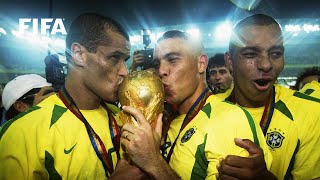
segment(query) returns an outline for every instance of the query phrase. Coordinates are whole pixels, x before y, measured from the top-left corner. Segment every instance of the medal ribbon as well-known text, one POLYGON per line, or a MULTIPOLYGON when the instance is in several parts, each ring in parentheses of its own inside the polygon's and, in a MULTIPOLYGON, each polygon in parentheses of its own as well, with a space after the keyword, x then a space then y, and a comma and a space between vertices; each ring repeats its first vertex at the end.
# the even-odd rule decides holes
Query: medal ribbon
MULTIPOLYGON (((70 95, 68 93, 64 85, 58 93, 59 98, 60 98, 65 105, 77 118, 83 122, 85 126, 91 143, 98 157, 101 161, 105 170, 106 176, 109 177, 112 173, 114 171, 113 166, 112 156, 111 155, 109 156, 106 149, 104 144, 101 139, 95 132, 81 112, 70 95)), ((119 151, 120 147, 120 129, 115 119, 112 115, 111 111, 104 102, 101 102, 102 107, 108 112, 109 122, 109 126, 111 138, 118 158, 120 157, 119 151)))
POLYGON ((275 89, 273 86, 273 89, 268 96, 264 109, 264 111, 260 121, 260 126, 263 131, 264 135, 266 135, 266 133, 270 124, 273 114, 275 106, 275 89))
MULTIPOLYGON (((166 160, 169 163, 171 157, 175 146, 178 139, 180 135, 180 134, 183 130, 193 119, 198 113, 201 110, 205 103, 207 99, 212 93, 207 87, 197 99, 188 111, 184 119, 178 134, 174 142, 171 147, 167 157, 166 160)), ((166 141, 167 137, 167 135, 165 139, 166 141)))

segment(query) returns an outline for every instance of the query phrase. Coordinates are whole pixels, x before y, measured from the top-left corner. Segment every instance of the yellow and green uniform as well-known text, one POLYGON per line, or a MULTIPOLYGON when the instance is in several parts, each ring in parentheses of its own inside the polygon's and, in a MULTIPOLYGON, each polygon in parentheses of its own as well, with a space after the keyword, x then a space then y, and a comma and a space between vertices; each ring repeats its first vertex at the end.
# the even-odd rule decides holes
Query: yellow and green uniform
MULTIPOLYGON (((96 154, 91 143, 86 129, 82 121, 77 118, 63 103, 56 94, 47 98, 37 106, 34 106, 14 119, 8 121, 1 130, 0 135, 0 179, 90 179, 106 179, 107 177, 102 163, 96 154)), ((101 105, 98 109, 92 110, 81 110, 81 112, 95 132, 99 135, 103 142, 110 158, 112 156, 112 166, 115 167, 118 159, 114 146, 112 142, 109 127, 109 120, 107 112, 101 105)))
MULTIPOLYGON (((287 179, 290 177, 296 179, 315 179, 320 177, 320 130, 320 99, 315 98, 296 91, 291 90, 279 85, 275 85, 275 104, 272 118, 266 132, 265 137, 273 158, 271 169, 271 172, 279 179, 287 179)), ((256 123, 260 123, 261 118, 264 111, 264 107, 258 108, 244 108, 249 111, 256 123)))
POLYGON ((170 167, 183 179, 215 179, 215 175, 218 173, 216 167, 219 162, 219 159, 231 154, 247 157, 249 155, 246 150, 235 145, 234 138, 250 139, 260 146, 264 150, 266 163, 269 168, 271 164, 272 158, 264 139, 263 134, 259 127, 255 125, 253 120, 248 112, 238 107, 226 102, 222 102, 213 95, 210 95, 206 101, 203 107, 183 130, 179 133, 180 128, 186 115, 181 115, 172 121, 168 133, 166 140, 166 147, 163 151, 166 159, 171 147, 177 136, 179 135, 171 157, 169 163, 170 167))
POLYGON ((320 100, 320 83, 316 81, 312 81, 312 82, 305 84, 302 89, 299 90, 299 92, 309 95, 313 97, 319 98, 320 100))

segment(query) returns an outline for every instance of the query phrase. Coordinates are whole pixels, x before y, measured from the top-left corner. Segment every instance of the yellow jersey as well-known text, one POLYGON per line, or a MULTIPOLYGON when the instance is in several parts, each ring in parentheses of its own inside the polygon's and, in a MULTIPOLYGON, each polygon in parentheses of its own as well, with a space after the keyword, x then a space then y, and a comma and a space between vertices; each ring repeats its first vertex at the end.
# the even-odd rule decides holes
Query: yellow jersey
POLYGON ((320 99, 320 83, 316 81, 312 81, 312 82, 305 84, 302 89, 299 90, 299 92, 309 95, 316 98, 320 99))
MULTIPOLYGON (((313 179, 320 178, 320 130, 320 100, 302 93, 294 91, 280 85, 275 85, 275 105, 271 121, 265 135, 266 142, 273 157, 271 172, 279 179, 286 179, 290 178, 299 179, 313 179)), ((249 111, 256 123, 260 123, 260 121, 264 111, 264 107, 254 108, 244 108, 249 111)), ((224 101, 230 94, 220 95, 224 101)))
POLYGON ((234 138, 250 139, 260 146, 264 150, 267 167, 270 167, 272 161, 272 157, 264 140, 263 134, 260 128, 256 125, 248 112, 236 106, 226 102, 219 102, 219 99, 214 96, 216 95, 210 95, 206 101, 203 107, 179 134, 180 128, 186 115, 181 115, 172 121, 165 141, 166 149, 163 149, 165 158, 167 157, 172 144, 178 136, 178 138, 169 162, 170 167, 183 179, 215 179, 218 172, 216 166, 219 162, 220 159, 232 154, 245 157, 249 156, 248 152, 244 149, 237 146, 234 141, 234 138))
MULTIPOLYGON (((63 103, 56 94, 47 98, 37 106, 34 106, 26 112, 19 114, 16 118, 9 121, 2 128, 0 134, 0 179, 95 179, 106 179, 110 174, 106 174, 102 163, 98 157, 91 143, 84 123, 75 116, 63 103)), ((105 146, 114 169, 119 158, 116 152, 110 134, 108 113, 101 105, 98 109, 92 110, 80 110, 90 125, 102 140, 105 146)))

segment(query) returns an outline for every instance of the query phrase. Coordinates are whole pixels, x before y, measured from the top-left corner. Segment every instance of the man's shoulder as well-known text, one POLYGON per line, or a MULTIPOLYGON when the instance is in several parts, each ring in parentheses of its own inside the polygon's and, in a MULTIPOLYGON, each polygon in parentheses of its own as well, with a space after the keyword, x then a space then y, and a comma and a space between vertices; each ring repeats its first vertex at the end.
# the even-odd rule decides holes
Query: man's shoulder
POLYGON ((305 106, 311 105, 312 106, 314 105, 319 106, 317 105, 318 103, 320 107, 320 99, 313 97, 298 91, 295 91, 279 85, 277 85, 275 86, 276 90, 276 102, 279 101, 289 104, 300 106, 302 105, 301 102, 305 106))
POLYGON ((50 95, 50 96, 46 98, 37 105, 37 106, 46 108, 51 107, 55 105, 57 105, 64 106, 63 102, 61 100, 57 95, 58 94, 54 94, 50 95))
MULTIPOLYGON (((218 96, 217 98, 214 94, 208 98, 207 103, 203 108, 202 111, 206 112, 206 113, 210 112, 210 114, 209 118, 212 119, 216 119, 213 121, 224 124, 229 124, 233 123, 238 124, 243 124, 244 122, 249 123, 254 123, 252 117, 249 112, 240 106, 239 106, 228 101, 222 101, 218 96), (210 106, 208 107, 205 106, 210 106)), ((233 128, 232 126, 229 127, 233 128)))
POLYGON ((222 112, 228 112, 232 111, 234 113, 241 113, 246 112, 246 110, 240 106, 233 103, 229 101, 222 99, 221 96, 213 95, 212 95, 208 98, 206 106, 208 103, 212 107, 217 111, 222 112))
POLYGON ((296 92, 296 91, 283 86, 278 84, 276 84, 274 85, 276 94, 276 99, 278 98, 287 99, 293 96, 294 92, 296 92))
POLYGON ((227 99, 231 94, 234 88, 233 85, 232 87, 227 90, 227 91, 223 93, 219 93, 214 95, 215 96, 223 101, 227 99))
POLYGON ((228 101, 221 101, 220 97, 215 97, 215 95, 213 95, 208 101, 210 102, 213 108, 212 113, 212 119, 214 119, 214 123, 218 123, 220 125, 219 126, 227 128, 230 130, 239 129, 249 129, 253 132, 255 133, 258 126, 255 122, 248 110, 240 106, 228 101))
POLYGON ((45 99, 37 105, 32 107, 24 113, 19 114, 18 116, 13 119, 17 119, 15 120, 20 121, 20 119, 30 119, 28 118, 40 119, 41 117, 45 117, 44 118, 49 116, 51 117, 55 112, 57 108, 64 109, 66 110, 67 109, 63 103, 57 96, 58 95, 54 94, 45 99), (27 116, 29 117, 24 117, 27 116))
POLYGON ((275 109, 282 113, 283 114, 294 122, 298 122, 301 125, 305 126, 309 123, 311 125, 320 121, 320 99, 310 96, 300 92, 291 90, 284 87, 278 87, 276 93, 279 93, 275 96, 277 96, 275 104, 275 109))
POLYGON ((320 90, 320 82, 314 81, 311 82, 306 84, 305 84, 302 89, 309 89, 320 90))
POLYGON ((17 132, 17 131, 22 132, 20 133, 25 132, 32 131, 32 128, 36 128, 45 124, 48 126, 53 119, 54 121, 53 117, 57 117, 56 114, 67 111, 66 107, 61 105, 61 101, 57 96, 53 95, 43 100, 42 102, 35 106, 33 106, 26 111, 19 114, 12 119, 5 123, 3 127, 1 129, 0 136, 0 140, 4 133, 10 129, 10 131, 17 132))
POLYGON ((305 84, 302 89, 299 90, 299 92, 309 95, 316 98, 320 99, 320 82, 314 81, 311 82, 306 84, 305 84))
MULTIPOLYGON (((29 114, 34 112, 40 109, 41 108, 37 106, 33 106, 26 111, 19 114, 13 118, 7 121, 2 127, 0 131, 0 140, 6 131, 7 132, 9 128, 15 133, 17 132, 22 133, 20 130, 22 128, 27 128, 28 123, 26 124, 24 124, 28 121, 23 120, 24 119, 28 120, 26 119, 28 118, 23 118, 29 114), (20 120, 21 118, 22 120, 20 120)), ((31 120, 28 122, 32 123, 34 123, 31 120)))

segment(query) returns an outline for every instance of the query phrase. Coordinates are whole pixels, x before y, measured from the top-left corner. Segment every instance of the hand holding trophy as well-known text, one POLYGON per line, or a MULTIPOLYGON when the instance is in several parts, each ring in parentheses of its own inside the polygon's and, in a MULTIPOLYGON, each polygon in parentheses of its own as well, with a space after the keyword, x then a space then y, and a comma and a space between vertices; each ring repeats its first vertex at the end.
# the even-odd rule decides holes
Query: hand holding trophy
POLYGON ((125 77, 119 87, 119 100, 122 106, 124 111, 120 113, 120 118, 124 124, 122 128, 121 142, 124 152, 121 156, 128 160, 130 164, 133 164, 148 173, 151 164, 158 161, 158 158, 162 159, 160 152, 160 146, 162 125, 161 121, 162 115, 161 115, 164 109, 164 90, 163 85, 159 77, 154 72, 142 70, 143 71, 135 71, 125 77))

